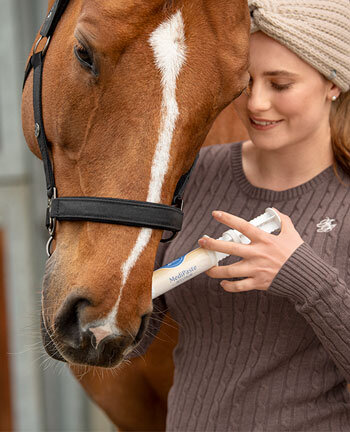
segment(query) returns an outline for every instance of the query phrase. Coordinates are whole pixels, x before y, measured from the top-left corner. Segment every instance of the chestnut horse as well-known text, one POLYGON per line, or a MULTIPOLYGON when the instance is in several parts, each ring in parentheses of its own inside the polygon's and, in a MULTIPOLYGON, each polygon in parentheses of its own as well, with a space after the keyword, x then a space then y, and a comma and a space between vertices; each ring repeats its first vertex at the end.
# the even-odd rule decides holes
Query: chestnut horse
MULTIPOLYGON (((152 343, 144 356, 133 359, 122 367, 119 373, 107 370, 100 371, 96 368, 70 365, 72 371, 91 398, 103 409, 113 423, 122 430, 145 431, 161 431, 165 429, 168 393, 172 384, 174 369, 172 358, 172 353, 177 343, 178 335, 178 325, 167 313, 157 336, 152 343)), ((223 110, 215 121, 206 138, 203 146, 221 143, 237 142, 248 138, 247 132, 243 124, 238 117, 232 103, 223 110)))
MULTIPOLYGON (((190 167, 216 117, 248 85, 247 58, 249 34, 249 15, 246 0, 71 0, 60 20, 47 50, 42 85, 42 109, 46 135, 51 145, 51 155, 59 196, 79 196, 106 197, 170 204, 178 180, 190 167)), ((67 222, 57 222, 52 254, 47 262, 42 295, 42 329, 45 347, 50 355, 73 364, 114 368, 121 364, 143 335, 147 318, 152 312, 151 287, 153 265, 158 244, 162 235, 161 230, 90 222, 67 222)), ((23 128, 26 140, 33 153, 40 157, 34 127, 31 72, 24 89, 22 108, 23 128)), ((145 430, 153 427, 146 417, 142 426, 128 425, 118 414, 112 419, 124 428, 145 430)), ((125 387, 120 383, 120 391, 130 392, 130 380, 125 387)), ((160 422, 153 428, 163 428, 163 418, 160 422)), ((160 398, 159 410, 163 412, 164 406, 160 398)), ((45 42, 38 44, 37 50, 43 49, 45 42)), ((159 353, 157 364, 163 361, 159 353)), ((49 0, 49 10, 54 3, 49 0)))

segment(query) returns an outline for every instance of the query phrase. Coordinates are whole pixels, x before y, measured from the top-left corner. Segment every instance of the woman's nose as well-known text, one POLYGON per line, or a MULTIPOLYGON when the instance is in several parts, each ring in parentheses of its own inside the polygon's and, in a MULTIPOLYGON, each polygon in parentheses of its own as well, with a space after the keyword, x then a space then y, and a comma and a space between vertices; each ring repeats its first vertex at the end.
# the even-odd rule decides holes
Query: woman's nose
POLYGON ((249 86, 247 108, 252 113, 256 113, 263 112, 269 110, 271 106, 271 102, 269 92, 260 85, 254 84, 249 86))

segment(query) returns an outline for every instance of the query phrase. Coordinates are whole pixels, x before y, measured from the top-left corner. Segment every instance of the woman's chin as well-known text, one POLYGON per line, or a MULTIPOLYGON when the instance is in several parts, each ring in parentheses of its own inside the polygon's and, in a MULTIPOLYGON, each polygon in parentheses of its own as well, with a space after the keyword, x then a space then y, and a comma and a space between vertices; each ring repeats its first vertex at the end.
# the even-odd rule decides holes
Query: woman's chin
POLYGON ((253 150, 257 150, 258 149, 264 151, 266 151, 277 150, 285 146, 281 143, 283 142, 280 138, 279 136, 275 136, 275 137, 271 135, 269 136, 259 134, 251 133, 249 134, 251 141, 251 146, 253 150))

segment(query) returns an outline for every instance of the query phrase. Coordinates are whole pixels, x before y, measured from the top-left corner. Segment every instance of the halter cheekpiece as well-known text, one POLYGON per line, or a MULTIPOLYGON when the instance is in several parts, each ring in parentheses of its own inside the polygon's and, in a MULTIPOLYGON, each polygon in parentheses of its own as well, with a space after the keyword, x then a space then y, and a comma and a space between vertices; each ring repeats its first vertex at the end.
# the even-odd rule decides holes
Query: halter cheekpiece
POLYGON ((52 165, 49 152, 49 145, 44 128, 42 110, 42 76, 45 57, 53 33, 70 0, 56 0, 48 14, 40 30, 40 36, 34 47, 32 55, 26 67, 24 79, 23 88, 31 70, 33 69, 33 98, 34 120, 34 131, 40 150, 44 167, 46 181, 48 202, 46 216, 46 226, 50 235, 46 248, 49 257, 51 253, 51 245, 55 234, 56 220, 65 221, 87 221, 116 224, 166 230, 172 232, 171 238, 160 240, 166 242, 172 240, 181 229, 183 220, 182 201, 184 190, 197 158, 189 171, 181 176, 176 187, 171 206, 163 204, 114 198, 86 197, 58 197, 52 165), (37 52, 40 41, 46 39, 45 46, 41 51, 37 52))

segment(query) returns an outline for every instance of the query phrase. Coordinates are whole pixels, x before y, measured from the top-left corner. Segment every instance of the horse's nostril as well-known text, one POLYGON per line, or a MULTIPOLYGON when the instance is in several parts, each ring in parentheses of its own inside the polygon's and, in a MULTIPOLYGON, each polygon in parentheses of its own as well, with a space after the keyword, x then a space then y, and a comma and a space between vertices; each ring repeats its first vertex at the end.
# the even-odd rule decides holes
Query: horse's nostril
POLYGON ((83 341, 81 325, 79 319, 81 312, 86 306, 91 304, 89 300, 80 296, 73 294, 71 294, 66 300, 60 309, 55 320, 55 331, 62 342, 75 349, 80 348, 83 341))
POLYGON ((146 314, 141 317, 141 322, 138 333, 137 334, 134 341, 136 345, 136 343, 140 342, 144 334, 149 320, 150 314, 146 314))

